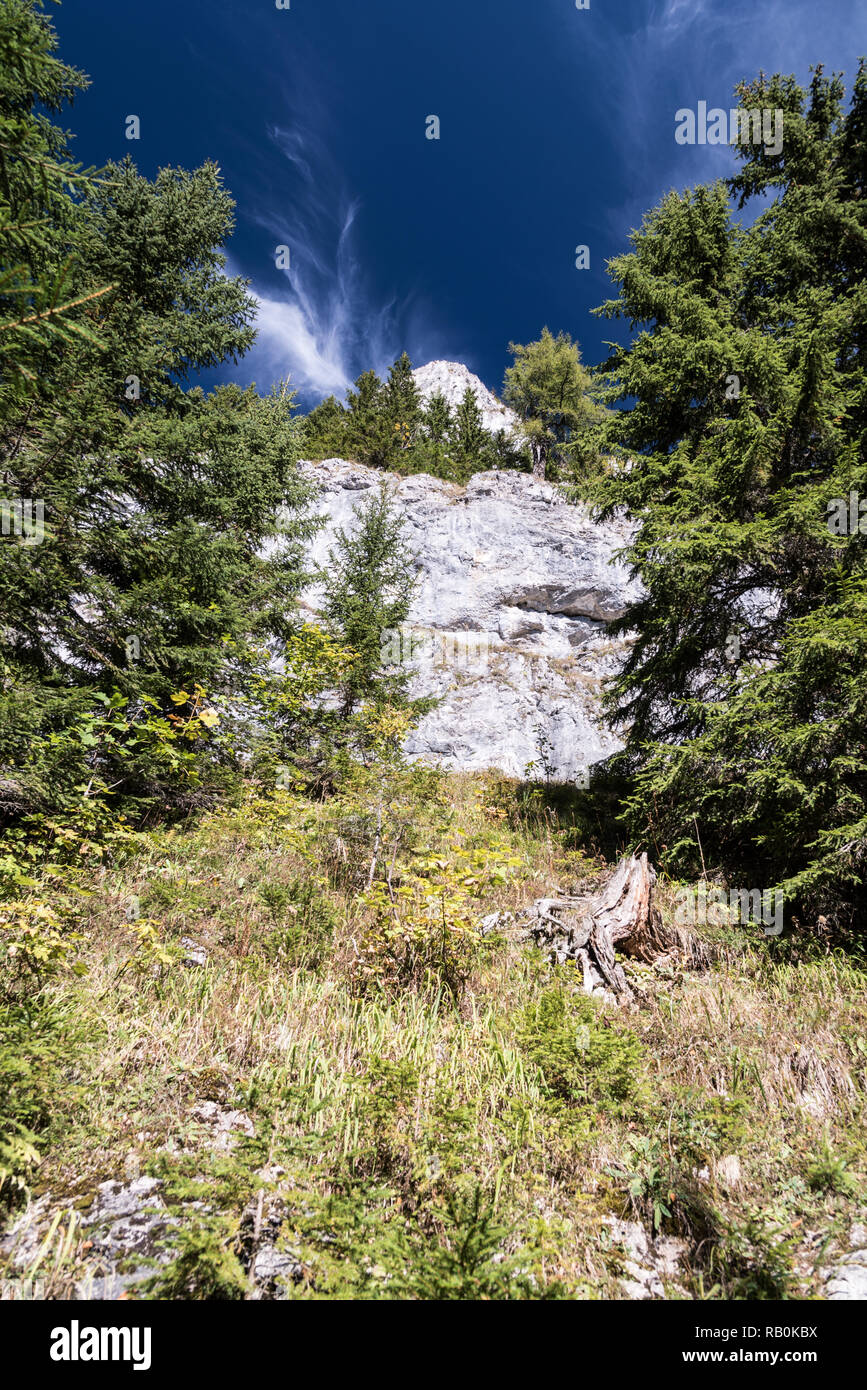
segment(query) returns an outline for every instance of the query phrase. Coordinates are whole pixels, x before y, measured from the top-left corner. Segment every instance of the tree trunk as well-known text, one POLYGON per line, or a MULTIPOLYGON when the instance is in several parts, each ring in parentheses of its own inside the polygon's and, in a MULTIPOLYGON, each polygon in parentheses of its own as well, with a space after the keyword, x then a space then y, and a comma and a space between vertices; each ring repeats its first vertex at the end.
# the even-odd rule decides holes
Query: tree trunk
POLYGON ((546 470, 546 456, 544 447, 541 442, 534 439, 531 443, 531 448, 533 464, 533 477, 544 481, 546 470))

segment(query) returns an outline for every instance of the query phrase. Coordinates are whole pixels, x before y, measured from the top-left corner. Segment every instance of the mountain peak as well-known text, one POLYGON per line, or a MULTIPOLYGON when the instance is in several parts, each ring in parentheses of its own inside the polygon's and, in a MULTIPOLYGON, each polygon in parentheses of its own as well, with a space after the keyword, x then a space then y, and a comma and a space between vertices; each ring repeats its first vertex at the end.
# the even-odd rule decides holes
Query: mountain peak
POLYGON ((421 395, 425 401, 438 392, 442 394, 454 410, 458 406, 467 388, 472 389, 480 409, 484 428, 493 434, 501 430, 512 431, 517 423, 517 416, 495 396, 473 372, 463 363, 444 360, 435 360, 413 370, 413 377, 421 395))

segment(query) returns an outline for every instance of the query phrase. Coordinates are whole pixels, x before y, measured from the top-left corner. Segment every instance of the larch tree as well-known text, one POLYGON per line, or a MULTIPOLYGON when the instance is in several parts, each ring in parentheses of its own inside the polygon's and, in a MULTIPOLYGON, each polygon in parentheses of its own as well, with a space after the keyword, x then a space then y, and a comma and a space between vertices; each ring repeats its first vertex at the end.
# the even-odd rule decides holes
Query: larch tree
POLYGON ((503 398, 519 417, 519 433, 531 450, 534 477, 544 478, 551 463, 562 463, 577 445, 579 436, 599 415, 590 396, 591 378, 581 361, 580 350, 568 334, 561 332, 555 337, 546 326, 538 341, 527 344, 509 343, 509 350, 514 356, 513 365, 506 369, 503 398))

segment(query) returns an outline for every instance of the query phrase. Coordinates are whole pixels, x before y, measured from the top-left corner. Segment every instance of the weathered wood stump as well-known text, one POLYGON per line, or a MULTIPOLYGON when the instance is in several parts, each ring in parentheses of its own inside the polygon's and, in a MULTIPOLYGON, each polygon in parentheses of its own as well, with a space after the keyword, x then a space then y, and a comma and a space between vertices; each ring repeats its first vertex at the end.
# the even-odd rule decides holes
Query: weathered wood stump
POLYGON ((588 993, 609 991, 617 996, 629 997, 631 993, 622 968, 615 959, 615 945, 630 955, 649 962, 676 944, 674 933, 666 931, 652 900, 656 876, 646 854, 621 859, 615 872, 596 896, 564 896, 539 900, 534 906, 529 929, 539 945, 547 945, 559 963, 571 958, 582 967, 585 988, 588 993))

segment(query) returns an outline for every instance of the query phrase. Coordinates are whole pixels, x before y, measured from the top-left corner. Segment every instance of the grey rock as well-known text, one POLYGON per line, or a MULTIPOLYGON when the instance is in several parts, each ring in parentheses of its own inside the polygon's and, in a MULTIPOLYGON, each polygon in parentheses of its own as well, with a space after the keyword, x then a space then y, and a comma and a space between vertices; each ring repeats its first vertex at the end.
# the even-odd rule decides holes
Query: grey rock
POLYGON ((170 1228, 177 1226, 179 1220, 170 1214, 160 1195, 161 1181, 150 1176, 142 1176, 126 1184, 111 1180, 100 1184, 94 1201, 81 1220, 92 1246, 87 1271, 75 1284, 75 1297, 79 1300, 116 1300, 128 1289, 154 1275, 158 1267, 167 1263, 171 1257, 163 1245, 170 1228))
POLYGON ((250 1267, 250 1275, 254 1285, 253 1301, 265 1299, 279 1299, 286 1296, 281 1287, 287 1283, 298 1282, 303 1278, 303 1268, 297 1257, 290 1252, 280 1252, 272 1245, 264 1245, 258 1249, 250 1267))
POLYGON ((852 1227, 849 1234, 849 1241, 853 1249, 859 1249, 867 1247, 867 1226, 861 1222, 857 1222, 852 1227))
MULTIPOLYGON (((160 1180, 143 1175, 128 1183, 111 1180, 99 1185, 89 1206, 80 1212, 81 1231, 91 1243, 86 1272, 76 1283, 74 1295, 77 1299, 116 1299, 127 1288, 151 1276, 157 1266, 169 1258, 160 1245, 169 1227, 177 1224, 159 1195, 160 1180)), ((32 1263, 55 1216, 61 1212, 61 1220, 68 1221, 74 1217, 75 1208, 60 1203, 47 1194, 30 1205, 0 1242, 0 1253, 8 1256, 11 1267, 24 1268, 32 1263)))
POLYGON ((623 1293, 631 1300, 641 1301, 666 1298, 665 1283, 672 1284, 680 1271, 682 1258, 687 1249, 686 1241, 668 1236, 652 1237, 640 1223, 609 1217, 604 1220, 610 1230, 612 1241, 624 1251, 623 1274, 619 1280, 623 1293))
POLYGON ((33 1201, 19 1214, 15 1217, 4 1234, 0 1238, 0 1255, 8 1261, 11 1269, 26 1268, 35 1259, 44 1238, 45 1230, 53 1214, 51 1194, 46 1194, 33 1201))
POLYGON ((826 1298, 830 1301, 867 1301, 867 1252, 858 1251, 844 1257, 835 1264, 826 1280, 825 1287, 826 1298))
MULTIPOLYGON (((608 627, 640 594, 640 586, 614 554, 627 543, 631 531, 623 521, 593 522, 584 508, 568 503, 557 488, 521 472, 492 470, 472 476, 465 488, 425 475, 399 478, 340 459, 302 467, 319 488, 317 509, 326 523, 309 546, 312 565, 326 570, 338 527, 351 535, 356 525, 353 508, 385 481, 406 524, 406 539, 417 558, 418 584, 406 631, 396 642, 396 657, 412 667, 411 694, 440 696, 442 702, 409 734, 407 756, 455 771, 496 768, 512 776, 583 782, 591 765, 607 757, 622 745, 599 715, 602 681, 616 673, 629 642, 609 638, 608 627)), ((314 619, 323 602, 322 583, 314 583, 301 598, 314 619)))
POLYGON ((98 1185, 96 1197, 88 1213, 87 1222, 112 1221, 139 1216, 146 1206, 164 1207, 158 1193, 161 1185, 160 1180, 149 1176, 141 1176, 126 1185, 112 1179, 98 1185))
POLYGON ((205 948, 185 935, 179 942, 186 954, 182 957, 182 964, 189 967, 203 967, 207 962, 208 954, 205 948))
POLYGON ((255 1128, 251 1119, 244 1112, 225 1107, 213 1101, 203 1101, 192 1108, 190 1113, 198 1120, 213 1127, 215 1136, 214 1147, 219 1150, 229 1150, 236 1144, 242 1135, 253 1137, 255 1133, 255 1128))

